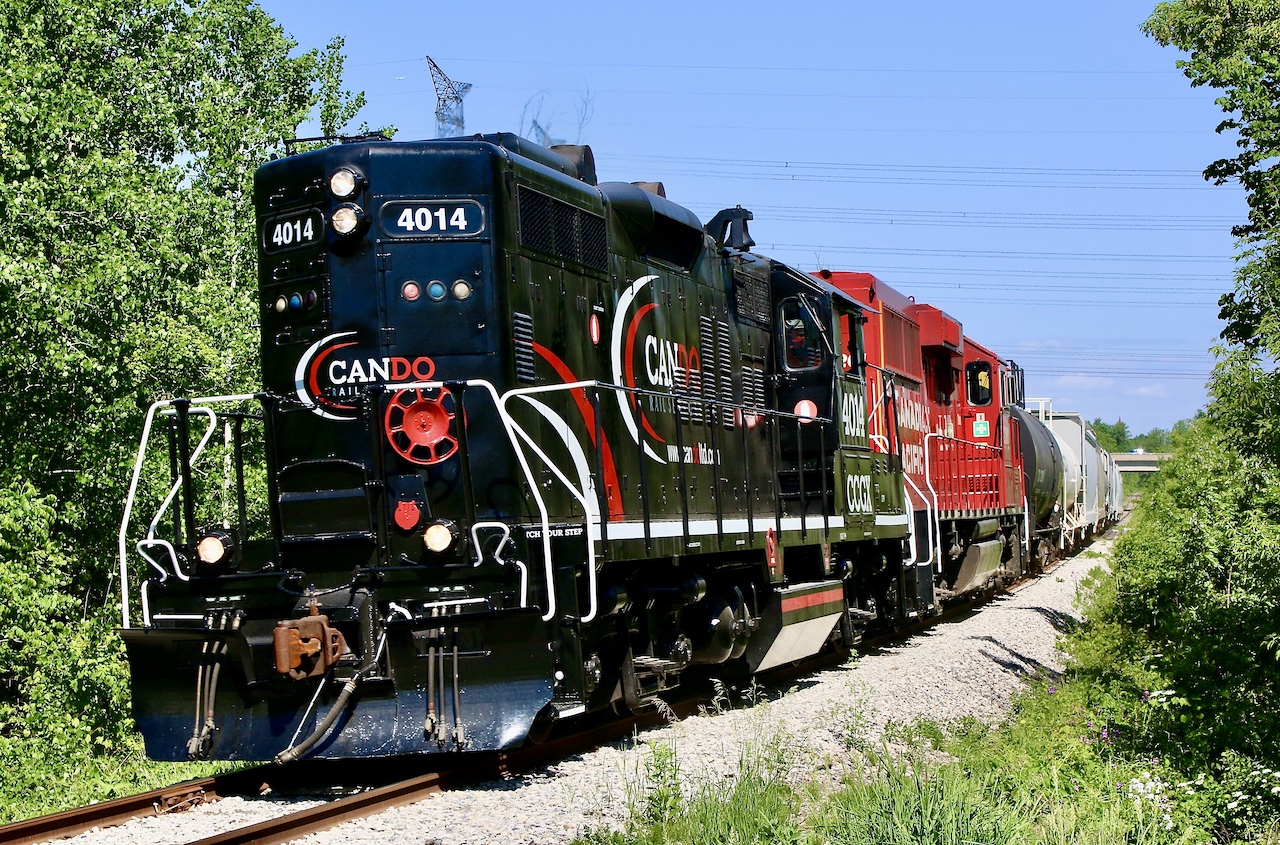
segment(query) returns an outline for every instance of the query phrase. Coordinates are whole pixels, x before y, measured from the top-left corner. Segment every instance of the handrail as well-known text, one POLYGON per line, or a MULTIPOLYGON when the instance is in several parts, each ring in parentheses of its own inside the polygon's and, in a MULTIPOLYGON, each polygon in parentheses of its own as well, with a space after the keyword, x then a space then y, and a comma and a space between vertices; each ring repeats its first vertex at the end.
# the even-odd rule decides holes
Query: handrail
MULTIPOLYGON (((542 621, 549 621, 555 616, 557 605, 554 583, 554 570, 551 558, 550 527, 549 513, 532 470, 523 451, 519 446, 517 438, 521 437, 536 447, 528 436, 518 425, 506 409, 503 396, 490 381, 483 379, 469 379, 460 383, 468 387, 479 387, 488 392, 494 401, 495 409, 506 431, 516 457, 524 474, 541 519, 544 567, 547 589, 547 609, 542 617, 542 621)), ((399 390, 445 388, 448 384, 442 380, 433 380, 394 385, 399 390)))
MULTIPOLYGON (((127 534, 151 431, 155 417, 161 408, 172 405, 175 399, 155 401, 149 408, 145 419, 142 437, 134 465, 118 538, 119 564, 122 616, 122 628, 130 629, 127 534)), ((255 394, 241 394, 239 395, 203 397, 191 400, 192 404, 208 405, 219 403, 241 402, 255 399, 255 394)), ((202 410, 212 414, 207 408, 202 410)))
MULTIPOLYGON (((931 509, 929 500, 911 478, 909 473, 905 472, 901 473, 904 480, 904 487, 909 484, 924 505, 926 520, 926 540, 929 550, 929 558, 922 564, 918 560, 918 549, 915 542, 914 519, 909 536, 913 565, 934 565, 934 554, 936 545, 935 538, 940 536, 940 525, 936 524, 938 517, 936 506, 931 509)), ((940 555, 937 564, 937 571, 941 573, 941 560, 940 555)), ((911 501, 909 495, 904 497, 909 505, 911 501)))
MULTIPOLYGON (((578 477, 576 485, 514 418, 509 402, 520 398, 541 415, 562 423, 552 410, 535 398, 538 394, 591 389, 612 391, 620 397, 627 395, 679 398, 679 394, 589 380, 509 389, 501 394, 493 383, 483 378, 458 381, 434 380, 395 384, 396 389, 437 389, 455 385, 481 388, 490 395, 528 485, 540 518, 547 599, 543 622, 554 618, 558 606, 551 551, 550 514, 528 459, 530 452, 549 469, 583 509, 587 524, 587 560, 589 607, 581 622, 590 622, 599 614, 595 538, 604 523, 598 498, 590 494, 594 476, 579 442, 566 434, 564 438, 578 477)), ((127 534, 156 415, 180 400, 190 403, 188 413, 206 416, 210 425, 188 460, 187 473, 216 431, 219 414, 205 406, 249 401, 260 398, 261 394, 240 394, 183 400, 171 399, 156 401, 148 409, 119 532, 119 564, 121 583, 122 627, 130 628, 127 534)), ((159 523, 174 501, 185 479, 181 470, 148 528, 146 539, 138 544, 138 553, 167 578, 167 571, 143 548, 164 547, 173 562, 174 575, 186 581, 189 577, 180 568, 172 544, 155 538, 159 523)), ((775 420, 827 424, 833 421, 828 417, 811 417, 770 408, 748 408, 744 403, 690 395, 687 399, 713 409, 729 409, 775 420)), ((502 526, 505 530, 499 551, 510 541, 509 528, 503 523, 483 522, 472 525, 473 537, 480 528, 502 526)), ((521 606, 527 606, 528 572, 522 563, 515 562, 521 576, 521 606)), ((720 415, 712 413, 716 426, 720 415)))

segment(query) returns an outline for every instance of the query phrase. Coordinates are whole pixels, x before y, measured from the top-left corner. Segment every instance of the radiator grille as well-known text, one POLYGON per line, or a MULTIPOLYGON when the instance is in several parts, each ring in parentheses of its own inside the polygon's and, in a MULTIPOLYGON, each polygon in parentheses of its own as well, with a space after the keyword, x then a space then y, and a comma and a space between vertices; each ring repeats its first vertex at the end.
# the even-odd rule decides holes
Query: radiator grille
POLYGON ((755 323, 767 329, 772 326, 769 287, 767 279, 757 277, 751 274, 734 271, 735 305, 739 318, 755 323))
POLYGON ((607 269, 607 238, 604 218, 587 212, 521 185, 518 191, 518 204, 520 223, 520 245, 602 271, 607 269))
MULTIPOLYGON (((732 406, 735 402, 733 383, 733 365, 731 357, 731 337, 728 325, 722 321, 717 321, 716 326, 717 354, 717 368, 719 372, 720 386, 720 401, 732 406)), ((730 407, 723 407, 722 412, 722 420, 725 428, 732 429, 734 425, 734 409, 730 407)))
POLYGON ((762 368, 753 365, 749 365, 743 368, 743 405, 750 409, 763 409, 765 405, 764 373, 762 368))

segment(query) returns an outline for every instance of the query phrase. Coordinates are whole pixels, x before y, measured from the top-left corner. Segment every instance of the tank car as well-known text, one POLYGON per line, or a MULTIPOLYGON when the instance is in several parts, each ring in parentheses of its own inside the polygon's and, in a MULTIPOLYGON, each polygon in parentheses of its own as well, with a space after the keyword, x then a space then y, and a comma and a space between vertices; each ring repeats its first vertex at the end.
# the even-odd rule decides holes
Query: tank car
MULTIPOLYGON (((120 537, 122 632, 132 677, 134 715, 151 758, 290 759, 497 749, 519 744, 561 718, 603 708, 636 709, 695 670, 746 675, 814 654, 828 642, 929 613, 935 604, 929 556, 908 550, 911 517, 900 456, 868 429, 868 378, 862 331, 865 307, 843 290, 750 251, 749 211, 729 208, 705 226, 653 184, 597 183, 589 147, 549 149, 505 134, 419 142, 356 138, 265 163, 255 175, 262 389, 252 395, 159 401, 148 414, 120 537), (140 487, 163 467, 158 512, 148 521, 134 517, 140 487)), ((977 584, 991 567, 986 519, 1005 529, 1002 498, 954 529, 969 548, 953 578, 977 584)), ((989 435, 1001 436, 996 361, 985 355, 989 435)), ((980 413, 956 412, 951 423, 975 434, 980 413)), ((996 458, 984 486, 1008 476, 1009 465, 996 458)))
POLYGON ((1099 446, 1095 432, 1080 413, 1055 411, 1050 399, 1039 398, 1028 401, 1037 407, 1034 418, 1050 429, 1064 464, 1063 476, 1064 482, 1052 528, 1059 549, 1077 548, 1118 520, 1122 513, 1123 487, 1119 471, 1112 456, 1099 446))

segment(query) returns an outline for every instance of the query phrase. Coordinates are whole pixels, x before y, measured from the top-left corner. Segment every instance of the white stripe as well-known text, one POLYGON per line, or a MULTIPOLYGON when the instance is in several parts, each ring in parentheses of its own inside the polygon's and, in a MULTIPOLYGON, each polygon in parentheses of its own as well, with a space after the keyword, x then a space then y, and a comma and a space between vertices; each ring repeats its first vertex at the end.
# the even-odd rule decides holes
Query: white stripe
MULTIPOLYGON (((645 523, 629 521, 607 524, 608 539, 637 539, 645 537, 645 523)), ((684 524, 681 520, 671 521, 650 521, 649 537, 658 538, 684 536, 684 524)), ((717 534, 717 522, 713 519, 690 519, 688 533, 691 537, 717 534)), ((723 519, 723 532, 727 534, 745 534, 750 532, 750 522, 744 518, 723 519)), ((777 526, 774 516, 761 516, 754 519, 756 534, 777 526)), ((801 517, 783 517, 780 528, 784 531, 799 531, 802 527, 801 517)), ((812 530, 824 529, 824 521, 822 516, 809 516, 804 518, 803 527, 812 530)), ((845 522, 837 517, 831 517, 825 522, 831 529, 844 528, 845 522)), ((592 523, 590 529, 592 540, 598 540, 601 536, 600 526, 592 523)))
POLYGON ((876 515, 875 522, 876 525, 908 525, 910 522, 910 516, 905 515, 876 515))

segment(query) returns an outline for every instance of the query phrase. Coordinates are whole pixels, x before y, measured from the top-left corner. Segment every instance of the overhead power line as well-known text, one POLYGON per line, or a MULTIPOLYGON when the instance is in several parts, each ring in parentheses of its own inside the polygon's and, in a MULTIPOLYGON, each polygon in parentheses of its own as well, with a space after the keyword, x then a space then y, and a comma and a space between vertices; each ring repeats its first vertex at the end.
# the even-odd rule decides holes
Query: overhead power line
POLYGON ((1204 255, 1157 253, 1146 254, 1108 253, 1074 253, 1034 251, 886 248, 870 246, 835 246, 815 244, 772 243, 771 248, 792 249, 824 252, 909 256, 947 256, 971 258, 986 258, 1046 261, 1111 261, 1134 262, 1168 261, 1182 263, 1225 263, 1234 260, 1228 255, 1204 255))
MULTIPOLYGON (((535 60, 480 58, 473 56, 451 57, 442 60, 458 63, 491 64, 566 67, 756 71, 765 72, 794 71, 808 74, 831 73, 878 73, 895 74, 912 73, 946 75, 966 74, 981 75, 1092 75, 1107 76, 1124 75, 1169 76, 1168 69, 1155 70, 1080 68, 1055 69, 1035 68, 959 68, 952 66, 941 68, 911 67, 888 68, 884 67, 826 66, 817 63, 799 66, 688 64, 621 62, 578 62, 559 60, 539 61, 535 60)), ((348 65, 352 67, 366 67, 399 64, 419 60, 415 57, 391 59, 348 65)))
MULTIPOLYGON (((1229 217, 1122 214, 1088 214, 1021 212, 992 212, 896 209, 845 208, 812 206, 775 206, 751 204, 757 219, 800 222, 922 227, 932 227, 1151 231, 1227 231, 1238 219, 1229 217)), ((710 205, 690 203, 690 209, 703 216, 709 216, 719 209, 710 205)))

